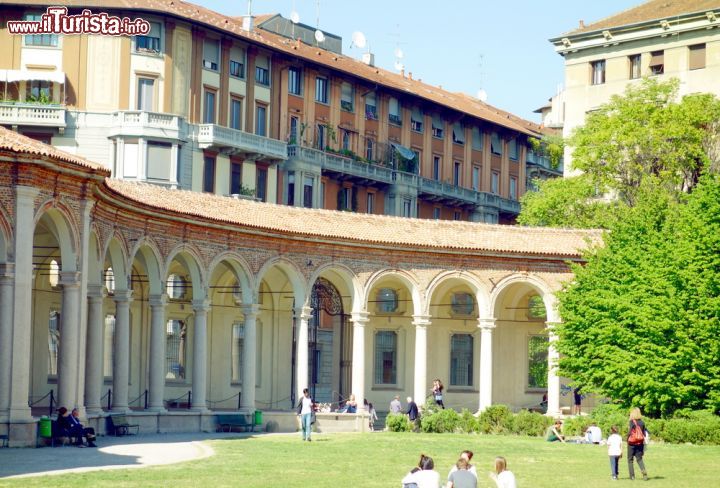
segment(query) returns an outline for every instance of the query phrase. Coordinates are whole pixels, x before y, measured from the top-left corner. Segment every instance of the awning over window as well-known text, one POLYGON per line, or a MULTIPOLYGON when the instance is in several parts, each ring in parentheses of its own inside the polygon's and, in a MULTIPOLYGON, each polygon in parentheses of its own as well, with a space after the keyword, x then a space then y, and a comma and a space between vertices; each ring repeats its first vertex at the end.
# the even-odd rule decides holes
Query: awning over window
POLYGON ((390 143, 394 149, 398 151, 398 152, 404 159, 411 160, 415 158, 415 153, 410 149, 400 144, 393 142, 390 143))
POLYGON ((60 71, 21 70, 0 70, 0 81, 6 82, 29 81, 46 81, 55 82, 63 85, 65 81, 65 73, 60 71))

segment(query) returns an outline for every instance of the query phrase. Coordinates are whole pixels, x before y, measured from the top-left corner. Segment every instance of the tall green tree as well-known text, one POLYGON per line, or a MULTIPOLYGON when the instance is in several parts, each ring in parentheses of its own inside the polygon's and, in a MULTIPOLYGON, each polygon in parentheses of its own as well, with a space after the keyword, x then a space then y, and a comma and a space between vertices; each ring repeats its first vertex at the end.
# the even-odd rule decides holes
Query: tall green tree
POLYGON ((563 323, 558 327, 561 374, 573 378, 584 391, 592 391, 619 401, 626 406, 640 406, 649 414, 668 415, 679 409, 700 408, 720 409, 720 178, 708 175, 686 201, 678 202, 668 193, 659 190, 663 183, 656 177, 648 177, 636 190, 636 204, 627 210, 623 219, 614 222, 604 239, 604 245, 587 253, 587 265, 575 267, 575 279, 558 296, 563 323))
POLYGON ((675 78, 663 83, 654 78, 648 78, 636 85, 629 85, 624 94, 613 96, 609 102, 587 116, 585 124, 575 130, 567 142, 572 151, 572 166, 583 173, 582 182, 573 183, 541 184, 538 194, 526 193, 522 201, 522 210, 518 220, 527 225, 606 227, 628 207, 636 206, 638 194, 644 180, 651 176, 659 191, 664 191, 676 199, 692 191, 702 173, 720 170, 720 100, 712 94, 691 94, 678 98, 679 81, 675 78), (606 212, 599 211, 609 201, 608 194, 614 203, 606 212), (559 200, 557 195, 560 188, 570 194, 559 200), (588 219, 589 214, 597 216, 598 220, 588 219), (592 188, 594 193, 588 194, 588 188, 592 188), (609 221, 604 214, 612 215, 609 221))

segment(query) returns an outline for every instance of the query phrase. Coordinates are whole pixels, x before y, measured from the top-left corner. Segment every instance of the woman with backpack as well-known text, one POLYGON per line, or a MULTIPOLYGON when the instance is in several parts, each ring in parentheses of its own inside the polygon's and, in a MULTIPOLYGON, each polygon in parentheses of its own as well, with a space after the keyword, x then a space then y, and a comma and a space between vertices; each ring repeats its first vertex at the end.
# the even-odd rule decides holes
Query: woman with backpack
POLYGON ((648 432, 644 423, 640 409, 636 407, 631 410, 629 420, 629 431, 627 440, 628 444, 628 466, 630 479, 634 481, 635 477, 633 459, 635 458, 642 473, 644 480, 648 480, 647 472, 644 463, 643 459, 645 444, 647 438, 648 432))

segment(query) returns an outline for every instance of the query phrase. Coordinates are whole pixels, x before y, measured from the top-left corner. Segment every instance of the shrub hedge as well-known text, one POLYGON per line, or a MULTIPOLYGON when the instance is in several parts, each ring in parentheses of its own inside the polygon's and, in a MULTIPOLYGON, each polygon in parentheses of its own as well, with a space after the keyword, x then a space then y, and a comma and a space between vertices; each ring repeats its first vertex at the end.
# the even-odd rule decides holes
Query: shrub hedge
MULTIPOLYGON (((554 420, 540 413, 523 410, 515 414, 505 405, 493 405, 477 416, 465 408, 459 413, 452 409, 441 409, 429 400, 422 409, 421 430, 428 433, 458 433, 509 434, 531 436, 543 436, 554 420)), ((661 441, 674 443, 713 444, 720 445, 720 416, 708 411, 679 411, 670 419, 644 419, 653 441, 661 441)), ((568 436, 583 436, 588 426, 593 423, 599 426, 606 438, 612 425, 618 426, 621 436, 626 437, 628 433, 628 411, 620 406, 611 404, 597 406, 591 415, 571 417, 564 420, 563 433, 568 436)), ((408 432, 413 430, 413 426, 406 416, 401 414, 387 416, 386 423, 388 430, 396 432, 408 432)))

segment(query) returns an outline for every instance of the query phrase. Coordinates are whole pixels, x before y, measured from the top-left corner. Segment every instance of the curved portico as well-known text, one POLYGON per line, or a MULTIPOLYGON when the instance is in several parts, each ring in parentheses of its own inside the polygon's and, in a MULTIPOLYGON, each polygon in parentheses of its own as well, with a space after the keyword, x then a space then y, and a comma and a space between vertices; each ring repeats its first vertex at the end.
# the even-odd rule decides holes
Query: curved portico
POLYGON ((110 409, 144 418, 143 429, 207 429, 211 410, 290 412, 303 388, 310 387, 321 400, 334 403, 352 394, 382 410, 396 394, 423 402, 435 377, 446 385, 446 405, 475 410, 500 402, 517 409, 537 402, 547 388, 550 414, 560 412, 560 381, 555 375, 552 324, 559 322, 553 293, 572 276, 566 261, 580 261, 579 250, 598 235, 592 232, 507 227, 461 222, 427 221, 278 206, 107 179, 108 172, 93 164, 55 150, 38 155, 46 147, 0 129, 0 175, 23 173, 23 186, 1 175, 0 206, 12 210, 0 214, 0 337, 12 336, 12 353, 1 358, 12 366, 0 379, 10 394, 0 393, 0 416, 16 427, 43 413, 40 402, 31 410, 27 405, 53 391, 65 405, 86 407, 90 418, 101 418, 110 409), (35 243, 32 250, 19 241, 35 243))

